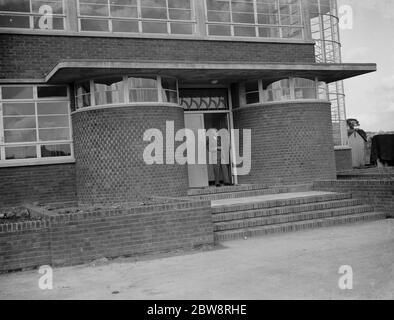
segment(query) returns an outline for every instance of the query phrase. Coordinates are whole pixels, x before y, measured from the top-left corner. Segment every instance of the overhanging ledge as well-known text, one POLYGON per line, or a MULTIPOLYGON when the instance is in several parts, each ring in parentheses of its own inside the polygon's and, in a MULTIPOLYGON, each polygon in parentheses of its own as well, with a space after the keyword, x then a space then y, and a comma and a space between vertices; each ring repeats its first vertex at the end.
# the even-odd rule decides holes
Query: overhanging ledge
POLYGON ((109 61, 87 60, 60 61, 45 78, 45 82, 52 84, 68 83, 80 80, 103 76, 112 75, 139 74, 138 75, 152 74, 172 76, 176 77, 181 83, 206 83, 212 80, 216 80, 222 83, 229 83, 253 79, 262 78, 267 84, 290 76, 311 79, 316 79, 329 83, 377 71, 377 65, 372 63, 364 64, 349 63, 339 64, 279 64, 227 62, 223 63, 213 62, 200 62, 196 63, 186 62, 162 61, 109 61))

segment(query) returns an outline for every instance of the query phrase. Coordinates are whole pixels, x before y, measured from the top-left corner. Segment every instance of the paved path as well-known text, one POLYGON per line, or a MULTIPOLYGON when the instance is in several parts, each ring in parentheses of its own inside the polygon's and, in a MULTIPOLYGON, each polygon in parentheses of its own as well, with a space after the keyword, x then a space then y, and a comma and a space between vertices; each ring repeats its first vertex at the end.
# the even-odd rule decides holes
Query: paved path
POLYGON ((54 289, 50 291, 40 291, 37 284, 40 276, 37 270, 10 274, 0 275, 0 299, 56 299, 211 299, 329 299, 333 298, 344 299, 394 299, 394 220, 384 220, 377 222, 312 230, 230 242, 225 242, 222 247, 214 250, 179 256, 135 262, 126 259, 114 261, 98 266, 88 265, 54 269, 54 289), (354 273, 354 290, 343 291, 338 288, 338 270, 341 265, 351 265, 354 273))

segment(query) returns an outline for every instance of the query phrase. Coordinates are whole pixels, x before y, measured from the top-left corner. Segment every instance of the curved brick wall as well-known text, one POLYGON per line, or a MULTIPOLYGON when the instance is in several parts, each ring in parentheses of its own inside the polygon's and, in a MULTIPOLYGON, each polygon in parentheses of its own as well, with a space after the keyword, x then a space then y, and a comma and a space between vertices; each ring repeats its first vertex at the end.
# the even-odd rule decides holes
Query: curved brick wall
POLYGON ((79 203, 122 202, 140 201, 150 196, 181 196, 186 195, 188 187, 188 175, 186 166, 172 165, 146 165, 143 159, 143 152, 149 142, 143 142, 143 134, 147 129, 156 128, 162 131, 165 145, 165 132, 166 121, 175 121, 175 132, 184 126, 184 110, 179 107, 157 106, 128 106, 106 108, 77 112, 72 115, 74 138, 74 146, 76 162, 77 194, 79 203))
POLYGON ((336 179, 336 174, 334 150, 332 135, 331 112, 329 102, 302 102, 282 103, 249 107, 238 109, 234 112, 234 127, 241 129, 252 129, 252 168, 249 175, 239 177, 239 183, 266 183, 270 184, 283 183, 301 183, 324 179, 336 179))

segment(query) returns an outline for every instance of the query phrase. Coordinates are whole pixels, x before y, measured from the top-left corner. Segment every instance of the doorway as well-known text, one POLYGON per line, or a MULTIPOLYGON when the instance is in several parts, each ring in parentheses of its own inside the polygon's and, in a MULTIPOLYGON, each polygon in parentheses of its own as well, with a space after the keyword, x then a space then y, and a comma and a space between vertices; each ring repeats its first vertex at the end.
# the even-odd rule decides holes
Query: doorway
MULTIPOLYGON (((223 129, 232 130, 231 104, 231 100, 228 87, 192 88, 182 88, 179 90, 180 104, 185 108, 185 127, 192 130, 196 138, 199 129, 209 130, 214 128, 218 130, 223 129)), ((207 160, 205 165, 201 165, 197 164, 188 166, 189 180, 189 188, 203 188, 211 185, 215 185, 215 176, 214 165, 209 164, 209 150, 207 150, 207 160)), ((220 183, 226 183, 233 184, 233 178, 231 174, 231 164, 229 163, 226 168, 220 169, 220 173, 216 173, 219 178, 220 183), (224 179, 223 172, 228 172, 228 179, 224 179)), ((196 145, 196 159, 197 157, 197 143, 196 145)), ((230 159, 230 153, 227 158, 230 159)), ((197 158, 195 163, 198 163, 197 158)))
MULTIPOLYGON (((185 112, 185 127, 193 131, 195 137, 197 137, 198 131, 200 129, 204 129, 208 131, 210 129, 215 129, 219 130, 224 129, 229 129, 229 116, 228 112, 191 112, 189 113, 185 112)), ((189 181, 189 188, 203 188, 211 185, 215 185, 215 165, 209 163, 209 150, 207 150, 207 164, 198 164, 188 165, 189 181)), ((232 184, 231 167, 230 163, 227 164, 220 167, 219 174, 219 181, 221 185, 227 183, 232 184), (226 172, 228 177, 226 180, 226 172)), ((225 158, 230 159, 230 152, 229 150, 225 158)), ((197 164, 197 142, 196 144, 196 162, 197 164)))

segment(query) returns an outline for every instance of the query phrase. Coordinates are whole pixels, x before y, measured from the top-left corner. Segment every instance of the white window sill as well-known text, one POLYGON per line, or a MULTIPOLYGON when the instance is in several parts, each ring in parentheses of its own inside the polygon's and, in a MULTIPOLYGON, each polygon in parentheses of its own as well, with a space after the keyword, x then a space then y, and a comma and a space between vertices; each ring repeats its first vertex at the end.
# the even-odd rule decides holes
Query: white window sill
POLYGON ((14 160, 0 161, 0 168, 7 167, 12 167, 33 166, 45 165, 58 164, 62 164, 75 163, 75 159, 67 157, 67 158, 46 159, 40 158, 42 159, 28 159, 14 160))

